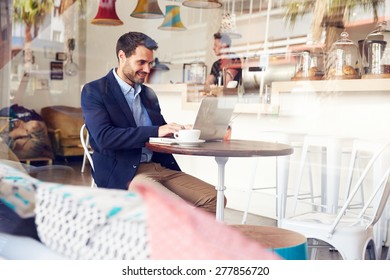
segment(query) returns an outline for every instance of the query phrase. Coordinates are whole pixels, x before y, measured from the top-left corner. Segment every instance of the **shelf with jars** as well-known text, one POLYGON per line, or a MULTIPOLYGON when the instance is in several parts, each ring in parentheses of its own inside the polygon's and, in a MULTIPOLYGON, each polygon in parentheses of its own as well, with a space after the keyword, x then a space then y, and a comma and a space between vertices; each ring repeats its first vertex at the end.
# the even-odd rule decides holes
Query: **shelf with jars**
POLYGON ((379 79, 390 78, 390 30, 387 29, 387 22, 383 21, 378 23, 374 30, 368 33, 364 40, 359 40, 358 44, 351 40, 348 33, 344 31, 340 35, 339 39, 333 43, 328 53, 323 50, 323 45, 309 43, 292 49, 291 55, 295 61, 295 70, 294 74, 291 78, 292 81, 319 80, 334 80, 357 79, 379 79))
POLYGON ((315 44, 310 39, 308 43, 292 51, 292 55, 296 61, 295 65, 295 69, 294 76, 290 79, 294 81, 311 80, 322 80, 324 76, 325 56, 325 52, 322 44, 315 44))
POLYGON ((363 74, 362 78, 367 79, 390 78, 390 30, 387 29, 387 23, 388 22, 384 21, 379 23, 373 31, 369 33, 365 39, 361 41, 361 49, 363 64, 363 74))
POLYGON ((326 74, 325 78, 330 80, 335 79, 339 80, 352 79, 360 79, 362 72, 361 55, 360 55, 358 46, 351 40, 349 38, 349 34, 346 32, 342 32, 339 39, 333 44, 326 60, 326 74))

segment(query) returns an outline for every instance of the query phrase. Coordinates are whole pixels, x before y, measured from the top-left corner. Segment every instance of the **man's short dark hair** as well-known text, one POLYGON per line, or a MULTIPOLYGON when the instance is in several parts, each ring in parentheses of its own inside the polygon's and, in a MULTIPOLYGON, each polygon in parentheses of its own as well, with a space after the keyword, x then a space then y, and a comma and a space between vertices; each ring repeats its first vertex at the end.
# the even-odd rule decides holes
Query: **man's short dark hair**
POLYGON ((228 47, 232 46, 231 45, 231 39, 229 35, 225 33, 222 33, 218 32, 214 34, 214 39, 219 39, 221 43, 225 44, 228 47))
POLYGON ((142 33, 138 32, 129 32, 125 34, 124 34, 118 39, 116 47, 116 56, 121 49, 125 54, 127 58, 128 57, 132 55, 135 51, 135 49, 139 46, 143 46, 149 49, 150 50, 155 50, 159 47, 158 46, 157 42, 152 39, 148 36, 142 33))

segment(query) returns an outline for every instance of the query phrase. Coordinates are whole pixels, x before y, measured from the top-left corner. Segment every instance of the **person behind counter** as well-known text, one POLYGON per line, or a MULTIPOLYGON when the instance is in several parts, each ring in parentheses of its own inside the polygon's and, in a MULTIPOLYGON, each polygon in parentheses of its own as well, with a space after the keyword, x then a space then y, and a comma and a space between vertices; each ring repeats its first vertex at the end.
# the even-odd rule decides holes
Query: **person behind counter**
POLYGON ((125 189, 131 188, 131 180, 153 180, 154 184, 177 195, 194 206, 212 213, 216 211, 217 194, 214 186, 181 171, 173 155, 153 152, 145 148, 145 143, 152 137, 164 137, 187 127, 176 123, 167 123, 162 115, 158 99, 154 91, 143 84, 147 75, 150 71, 153 60, 153 51, 158 48, 157 43, 145 34, 137 32, 130 32, 123 35, 118 39, 116 47, 116 56, 118 60, 119 66, 110 70, 106 76, 86 84, 82 89, 81 98, 81 106, 86 125, 90 135, 90 144, 94 151, 92 155, 94 166, 93 177, 98 187, 125 189))
POLYGON ((231 39, 227 34, 218 32, 214 34, 214 41, 213 50, 216 56, 221 57, 213 63, 210 73, 206 80, 206 89, 210 89, 210 85, 215 85, 222 86, 226 85, 231 81, 237 81, 237 84, 239 84, 242 77, 242 70, 241 59, 235 54, 229 51, 231 44, 231 39))

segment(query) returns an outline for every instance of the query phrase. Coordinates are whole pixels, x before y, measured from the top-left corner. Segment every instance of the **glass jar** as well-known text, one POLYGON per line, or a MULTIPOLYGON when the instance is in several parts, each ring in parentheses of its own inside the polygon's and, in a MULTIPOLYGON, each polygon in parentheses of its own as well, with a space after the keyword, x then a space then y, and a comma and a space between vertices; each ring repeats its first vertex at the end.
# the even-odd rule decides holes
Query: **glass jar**
POLYGON ((346 32, 342 32, 339 39, 333 44, 330 50, 326 63, 326 79, 358 79, 361 77, 362 71, 361 57, 358 46, 351 40, 349 38, 349 34, 346 32))
POLYGON ((324 53, 323 48, 319 45, 306 45, 301 51, 293 52, 293 56, 296 58, 295 71, 292 80, 321 80, 324 75, 324 53))
POLYGON ((390 78, 390 31, 386 29, 387 25, 386 21, 379 23, 373 31, 368 34, 363 42, 362 47, 362 54, 365 72, 363 78, 390 78))
POLYGON ((202 62, 194 62, 190 64, 190 79, 191 83, 196 84, 204 84, 206 80, 207 72, 207 66, 202 62))

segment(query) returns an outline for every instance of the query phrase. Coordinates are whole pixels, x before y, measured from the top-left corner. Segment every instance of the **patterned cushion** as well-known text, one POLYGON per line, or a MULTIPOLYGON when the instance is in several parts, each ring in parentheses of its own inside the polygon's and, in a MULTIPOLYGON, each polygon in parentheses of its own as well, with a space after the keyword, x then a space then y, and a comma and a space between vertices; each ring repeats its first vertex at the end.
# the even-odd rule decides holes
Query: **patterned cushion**
POLYGON ((15 234, 22 221, 31 222, 31 226, 36 237, 36 230, 41 241, 51 249, 71 259, 149 259, 149 245, 145 217, 145 206, 142 199, 138 194, 121 190, 93 189, 84 187, 42 182, 20 171, 0 162, 0 217, 3 225, 7 227, 7 232, 0 225, 0 230, 8 233, 15 234))
POLYGON ((112 260, 125 259, 147 259, 149 255, 149 247, 145 216, 145 208, 142 198, 137 194, 127 191, 103 189, 93 189, 81 187, 46 183, 41 183, 37 192, 36 223, 39 236, 42 242, 46 244, 51 249, 72 259, 108 259, 112 260))
POLYGON ((19 215, 20 217, 25 218, 34 217, 35 201, 35 194, 37 186, 41 181, 35 179, 24 173, 7 165, 0 162, 0 203, 3 203, 19 215))

